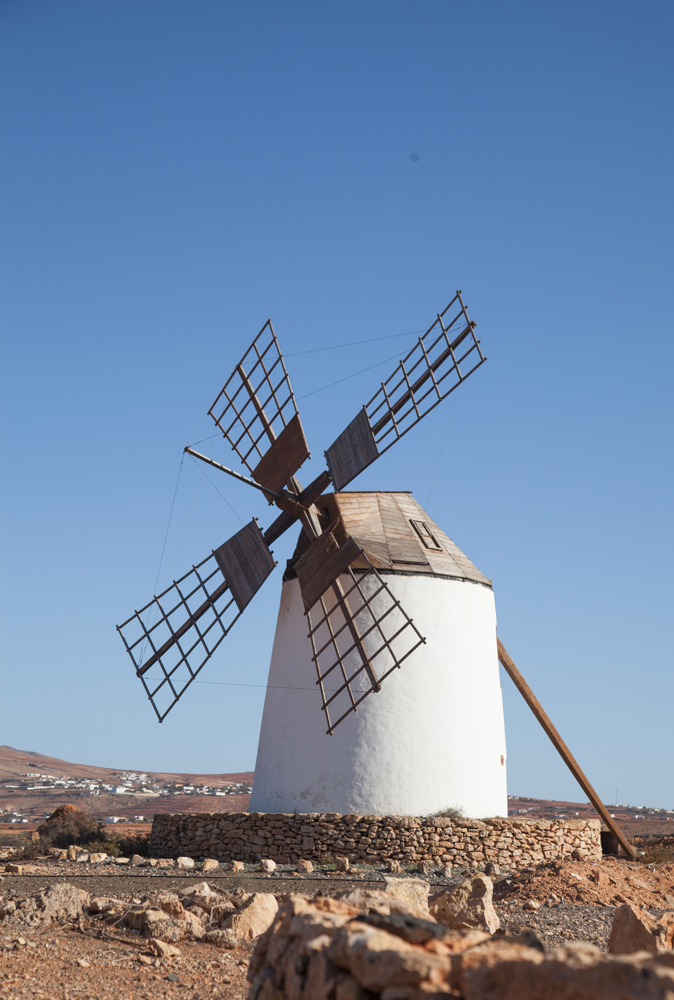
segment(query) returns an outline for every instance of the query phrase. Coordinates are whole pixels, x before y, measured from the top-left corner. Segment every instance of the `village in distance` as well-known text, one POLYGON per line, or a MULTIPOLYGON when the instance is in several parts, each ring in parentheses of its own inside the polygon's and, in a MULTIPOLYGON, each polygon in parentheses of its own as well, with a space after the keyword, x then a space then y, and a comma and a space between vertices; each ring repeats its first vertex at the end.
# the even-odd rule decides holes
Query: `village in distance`
MULTIPOLYGON (((125 824, 128 832, 149 832, 154 813, 244 812, 248 809, 254 772, 212 774, 164 773, 105 768, 92 765, 71 763, 43 754, 0 746, 0 832, 29 832, 35 829, 60 805, 75 804, 108 826, 125 824)), ((670 834, 674 820, 674 809, 606 803, 629 837, 670 834)), ((586 819, 596 817, 592 804, 508 795, 508 815, 534 819, 586 819)))

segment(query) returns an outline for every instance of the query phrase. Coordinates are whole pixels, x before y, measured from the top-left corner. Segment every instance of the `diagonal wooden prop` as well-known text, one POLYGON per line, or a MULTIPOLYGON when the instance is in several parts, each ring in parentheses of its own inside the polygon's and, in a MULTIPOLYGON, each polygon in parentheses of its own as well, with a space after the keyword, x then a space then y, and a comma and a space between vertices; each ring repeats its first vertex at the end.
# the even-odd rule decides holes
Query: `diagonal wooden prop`
POLYGON ((511 658, 502 643, 497 638, 498 656, 499 660, 568 767, 609 829, 629 856, 634 859, 636 855, 635 849, 629 842, 614 819, 610 814, 568 748, 511 658))

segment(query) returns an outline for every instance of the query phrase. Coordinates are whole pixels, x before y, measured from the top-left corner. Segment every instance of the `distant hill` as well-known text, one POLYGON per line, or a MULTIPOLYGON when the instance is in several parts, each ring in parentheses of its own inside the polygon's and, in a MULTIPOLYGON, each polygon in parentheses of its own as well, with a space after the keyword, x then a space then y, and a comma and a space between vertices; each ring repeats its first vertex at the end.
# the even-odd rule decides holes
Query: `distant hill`
MULTIPOLYGON (((32 771, 66 777, 87 778, 109 781, 113 781, 117 776, 130 770, 122 768, 115 769, 69 762, 33 751, 25 751, 2 745, 0 749, 0 782, 6 781, 23 776, 32 771)), ((217 784, 232 782, 252 783, 254 772, 203 774, 146 771, 136 769, 139 773, 143 773, 167 783, 182 782, 188 784, 217 784)))
POLYGON ((101 818, 111 815, 127 818, 140 815, 150 819, 156 812, 240 812, 248 809, 254 772, 203 774, 116 769, 69 762, 34 751, 25 751, 7 746, 0 746, 0 813, 0 824, 10 826, 18 831, 33 826, 60 805, 74 803, 101 818), (129 782, 130 775, 140 776, 147 780, 129 782), (208 786, 210 790, 200 795, 203 786, 208 786), (72 779, 68 785, 55 783, 72 779), (122 788, 128 785, 123 792, 113 790, 122 788), (182 788, 194 788, 188 792, 182 788))

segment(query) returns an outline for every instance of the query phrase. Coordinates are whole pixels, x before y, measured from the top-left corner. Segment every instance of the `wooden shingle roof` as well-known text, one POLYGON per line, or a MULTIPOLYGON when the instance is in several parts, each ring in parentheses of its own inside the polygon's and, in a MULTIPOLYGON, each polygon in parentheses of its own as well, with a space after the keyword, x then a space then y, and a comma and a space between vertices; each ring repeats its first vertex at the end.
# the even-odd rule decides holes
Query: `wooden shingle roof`
POLYGON ((491 580, 487 579, 432 519, 408 492, 340 492, 321 496, 316 505, 329 523, 339 517, 341 521, 334 533, 340 545, 346 536, 353 538, 376 568, 457 578, 491 586, 491 580))

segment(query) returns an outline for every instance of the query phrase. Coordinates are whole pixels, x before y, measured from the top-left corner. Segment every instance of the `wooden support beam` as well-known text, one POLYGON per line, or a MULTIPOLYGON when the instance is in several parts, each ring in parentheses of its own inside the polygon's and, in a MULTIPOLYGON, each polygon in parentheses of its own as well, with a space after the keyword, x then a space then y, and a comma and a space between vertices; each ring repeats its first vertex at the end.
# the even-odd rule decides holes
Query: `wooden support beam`
POLYGON ((228 589, 228 582, 224 581, 216 589, 179 628, 172 632, 171 637, 141 666, 137 668, 137 676, 142 677, 156 662, 160 661, 163 655, 203 616, 228 589))
POLYGON ((266 433, 272 445, 276 439, 276 435, 272 428, 270 423, 262 406, 257 398, 256 394, 243 368, 242 362, 236 368, 244 386, 249 394, 254 407, 266 433))
MULTIPOLYGON (((234 478, 251 486, 264 493, 268 497, 283 499, 281 494, 276 493, 245 476, 198 452, 187 445, 183 450, 193 457, 222 471, 234 478)), ((269 500, 270 505, 273 500, 269 500)))
MULTIPOLYGON (((425 371, 418 377, 414 383, 375 425, 371 428, 373 435, 378 434, 392 417, 411 400, 422 386, 444 363, 450 356, 455 363, 453 352, 477 325, 474 321, 468 321, 468 325, 464 328, 455 339, 425 371)), ((437 315, 443 332, 448 335, 450 329, 444 327, 440 314, 437 315)), ((457 371, 461 380, 463 379, 459 372, 457 367, 457 371)), ((420 338, 420 342, 424 339, 420 338)))
POLYGON ((497 638, 498 656, 499 660, 577 781, 608 828, 631 858, 636 858, 636 852, 616 822, 611 816, 558 732, 506 650, 501 641, 497 638))

